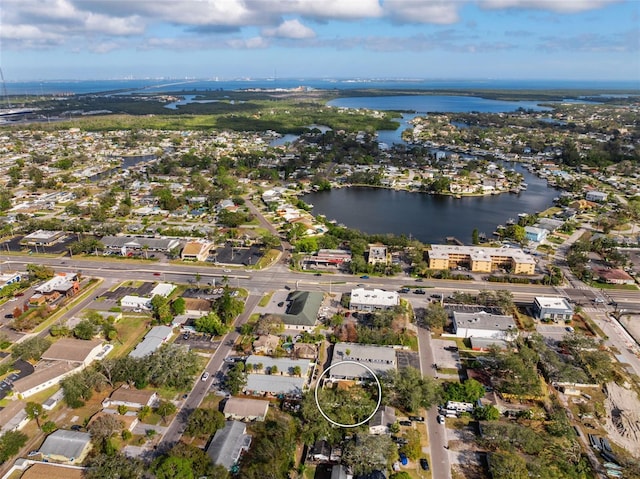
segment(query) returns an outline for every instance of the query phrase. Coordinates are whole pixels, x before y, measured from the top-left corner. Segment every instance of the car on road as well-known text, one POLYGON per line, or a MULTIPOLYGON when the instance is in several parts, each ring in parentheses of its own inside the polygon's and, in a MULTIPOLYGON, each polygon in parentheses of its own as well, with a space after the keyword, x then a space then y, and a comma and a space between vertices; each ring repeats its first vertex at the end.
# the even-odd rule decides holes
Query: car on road
POLYGON ((569 332, 573 333, 575 331, 573 327, 572 326, 568 326, 567 325, 566 330, 569 332))
POLYGON ((11 319, 15 316, 11 313, 7 313, 9 314, 5 314, 4 317, 8 319, 11 319))
POLYGON ((369 276, 367 275, 363 275, 359 277, 362 279, 369 279, 369 276))
POLYGON ((440 424, 444 424, 445 422, 445 416, 443 415, 439 415, 438 414, 437 421, 440 424))
POLYGON ((279 307, 283 307, 284 306, 284 302, 280 301, 282 302, 277 303, 278 308, 279 307))
POLYGON ((429 471, 430 470, 428 461, 426 458, 422 458, 419 460, 421 468, 425 471, 429 471))
POLYGON ((424 281, 423 278, 419 278, 421 277, 415 279, 417 280, 414 281, 418 282, 422 282, 424 281))
POLYGON ((161 273, 157 272, 154 272, 153 275, 156 276, 161 276, 161 273))
POLYGON ((209 372, 204 372, 201 378, 202 381, 207 381, 209 377, 209 372))
POLYGON ((402 293, 409 293, 409 288, 402 288, 397 292, 402 293))
POLYGON ((229 273, 232 271, 229 269, 223 269, 223 272, 225 273, 229 273))
POLYGON ((414 289, 414 294, 423 295, 427 294, 426 293, 424 290, 420 289, 416 289, 415 291, 414 289))
POLYGON ((24 293, 20 292, 18 292, 14 294, 15 297, 19 297, 24 296, 24 293))
POLYGON ((403 426, 412 426, 412 422, 408 420, 402 420, 398 422, 400 423, 399 424, 403 426))
POLYGON ((420 416, 409 416, 409 420, 417 422, 424 422, 424 417, 420 416))
POLYGON ((190 338, 190 334, 189 332, 185 332, 183 335, 183 340, 188 340, 190 338))

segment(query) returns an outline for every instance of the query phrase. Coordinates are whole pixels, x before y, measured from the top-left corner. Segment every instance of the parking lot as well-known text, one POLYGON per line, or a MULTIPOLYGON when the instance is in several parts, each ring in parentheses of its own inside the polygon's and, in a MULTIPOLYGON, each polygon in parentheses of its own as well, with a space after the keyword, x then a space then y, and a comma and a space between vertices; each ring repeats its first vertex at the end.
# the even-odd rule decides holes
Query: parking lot
POLYGON ((433 338, 432 341, 433 351, 435 362, 438 366, 438 368, 453 369, 457 369, 461 367, 459 353, 456 351, 446 350, 445 347, 455 346, 455 342, 446 340, 437 339, 433 338))
POLYGON ((411 367, 415 369, 420 370, 420 366, 419 355, 417 352, 407 351, 397 351, 396 356, 397 357, 398 369, 404 369, 408 367, 411 367))
POLYGON ((178 336, 174 342, 177 345, 188 345, 190 349, 204 350, 213 351, 217 349, 220 345, 220 341, 216 340, 212 341, 208 335, 204 335, 192 333, 186 335, 183 333, 178 336))

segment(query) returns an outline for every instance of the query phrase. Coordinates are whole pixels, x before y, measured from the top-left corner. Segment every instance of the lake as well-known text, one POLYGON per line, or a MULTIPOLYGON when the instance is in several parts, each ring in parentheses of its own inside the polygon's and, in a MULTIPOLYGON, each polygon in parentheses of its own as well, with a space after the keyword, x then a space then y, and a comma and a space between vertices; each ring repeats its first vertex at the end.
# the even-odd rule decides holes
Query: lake
POLYGON ((451 196, 440 196, 379 188, 354 187, 334 189, 330 191, 310 193, 301 197, 305 202, 314 205, 312 212, 315 216, 321 214, 344 225, 370 234, 383 233, 410 236, 425 243, 441 243, 450 235, 467 244, 471 244, 472 230, 476 228, 490 238, 499 224, 504 225, 510 219, 517 221, 519 213, 536 213, 552 206, 554 197, 558 196, 558 190, 547 186, 546 181, 530 173, 519 164, 511 165, 506 163, 507 168, 513 168, 523 175, 528 188, 518 194, 508 193, 488 196, 455 198, 451 196))

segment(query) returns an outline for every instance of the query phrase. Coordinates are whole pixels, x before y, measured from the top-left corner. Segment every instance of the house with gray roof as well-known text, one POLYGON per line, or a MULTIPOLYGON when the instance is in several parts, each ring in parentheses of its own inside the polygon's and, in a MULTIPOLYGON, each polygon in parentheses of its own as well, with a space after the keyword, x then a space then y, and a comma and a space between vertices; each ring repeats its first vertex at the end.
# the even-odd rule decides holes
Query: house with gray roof
POLYGON ((456 337, 463 338, 474 338, 497 339, 503 340, 514 334, 517 334, 518 329, 512 316, 508 315, 499 315, 493 314, 483 311, 467 313, 455 311, 453 313, 453 331, 456 337))
POLYGON ((299 367, 301 371, 300 377, 305 378, 308 374, 309 369, 311 364, 309 360, 302 359, 276 358, 267 356, 251 355, 246 360, 247 370, 251 370, 249 366, 261 364, 263 366, 259 372, 266 374, 285 376, 294 376, 293 369, 299 367), (272 373, 271 371, 275 366, 277 373, 272 373))
POLYGON ((142 341, 136 346, 134 350, 130 352, 129 356, 136 358, 147 356, 155 351, 164 343, 168 341, 173 334, 173 328, 166 326, 155 326, 147 333, 142 341))
POLYGON ((317 322, 318 315, 324 296, 321 292, 294 291, 289 294, 287 299, 288 303, 285 314, 280 315, 286 329, 305 330, 309 331, 313 330, 317 322))
POLYGON ((243 389, 243 392, 250 395, 272 397, 302 397, 303 390, 306 382, 306 378, 290 376, 286 376, 259 374, 248 374, 246 383, 243 389))
POLYGON ((81 463, 91 447, 91 439, 89 433, 59 429, 48 436, 38 451, 47 459, 51 459, 59 462, 74 463, 81 463))
POLYGON ((242 453, 248 450, 251 443, 251 436, 246 434, 246 427, 244 423, 237 421, 227 421, 224 428, 220 429, 216 432, 207 449, 207 453, 214 464, 220 465, 229 470, 238 462, 242 453))

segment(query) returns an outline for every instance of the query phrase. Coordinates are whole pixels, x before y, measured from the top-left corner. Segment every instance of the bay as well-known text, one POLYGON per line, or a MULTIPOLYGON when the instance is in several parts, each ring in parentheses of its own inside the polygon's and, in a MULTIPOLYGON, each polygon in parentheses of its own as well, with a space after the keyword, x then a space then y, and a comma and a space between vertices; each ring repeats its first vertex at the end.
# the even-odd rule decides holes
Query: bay
POLYGON ((476 228, 490 238, 499 224, 504 225, 510 219, 517 221, 520 213, 537 213, 552 206, 554 197, 558 196, 558 190, 547 185, 546 181, 530 173, 519 164, 505 164, 522 174, 528 186, 526 190, 517 194, 509 193, 478 197, 462 197, 442 196, 380 188, 348 187, 306 194, 301 198, 307 203, 313 205, 312 214, 325 216, 329 219, 369 234, 383 234, 387 233, 410 236, 425 243, 443 243, 447 237, 453 236, 466 244, 471 244, 472 230, 476 228))

